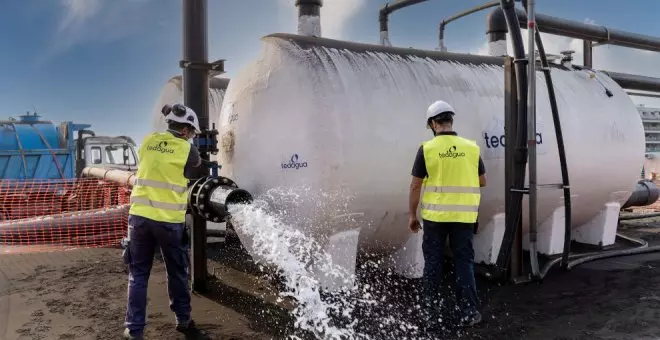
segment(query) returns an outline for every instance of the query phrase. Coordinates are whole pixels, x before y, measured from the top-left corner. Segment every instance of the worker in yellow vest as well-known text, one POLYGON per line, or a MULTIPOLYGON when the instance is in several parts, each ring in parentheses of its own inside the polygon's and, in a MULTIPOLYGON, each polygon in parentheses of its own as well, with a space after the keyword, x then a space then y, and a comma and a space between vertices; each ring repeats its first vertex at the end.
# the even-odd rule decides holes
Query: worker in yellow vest
POLYGON ((425 308, 431 330, 439 326, 438 322, 441 318, 442 302, 446 300, 439 297, 439 291, 443 274, 442 268, 446 241, 449 237, 449 244, 453 257, 459 289, 457 293, 460 315, 454 315, 464 327, 474 325, 481 321, 474 275, 474 252, 472 243, 480 200, 480 187, 486 186, 485 168, 480 155, 480 149, 476 142, 459 136, 452 130, 454 109, 445 101, 436 101, 428 107, 426 115, 427 127, 433 130, 434 137, 420 146, 413 166, 409 197, 409 228, 416 234, 421 228, 417 215, 421 195, 421 216, 423 223, 423 254, 425 262, 423 275, 425 308))
POLYGON ((159 247, 166 267, 170 307, 176 317, 176 330, 185 333, 193 331, 195 326, 191 318, 191 302, 188 278, 189 267, 188 246, 188 236, 184 227, 187 204, 188 179, 196 178, 198 168, 201 164, 201 157, 196 147, 191 144, 192 138, 200 132, 197 115, 192 109, 180 104, 171 106, 167 105, 162 110, 168 125, 167 131, 153 133, 145 137, 138 151, 140 162, 131 195, 128 223, 128 237, 125 245, 124 260, 129 269, 128 297, 124 336, 127 339, 142 339, 146 320, 147 294, 147 286, 152 266, 155 248, 159 247))

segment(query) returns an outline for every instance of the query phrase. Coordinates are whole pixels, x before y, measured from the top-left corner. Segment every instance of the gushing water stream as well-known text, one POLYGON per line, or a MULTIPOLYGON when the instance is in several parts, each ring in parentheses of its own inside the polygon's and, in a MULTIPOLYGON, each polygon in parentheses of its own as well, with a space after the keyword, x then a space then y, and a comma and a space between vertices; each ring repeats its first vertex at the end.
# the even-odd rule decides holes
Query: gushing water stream
MULTIPOLYGON (((400 301, 386 301, 379 287, 366 283, 354 283, 354 276, 333 263, 329 254, 323 250, 322 237, 303 232, 316 229, 287 224, 283 220, 294 220, 289 212, 277 212, 270 208, 272 199, 296 201, 301 198, 298 194, 281 190, 272 190, 250 204, 230 205, 228 209, 231 215, 232 225, 257 264, 277 267, 283 279, 288 291, 280 293, 281 297, 289 297, 295 300, 296 306, 292 313, 295 320, 295 328, 309 332, 318 339, 430 339, 416 325, 400 316, 405 314, 420 317, 422 312, 420 304, 406 305, 400 301), (318 272, 346 282, 349 288, 332 294, 323 293, 316 277, 318 272), (360 320, 360 315, 366 316, 367 320, 360 320)), ((385 280, 392 279, 391 272, 386 274, 385 280)), ((318 196, 337 196, 325 193, 318 196)), ((338 216, 342 213, 338 203, 338 216)), ((290 339, 301 339, 292 335, 290 339)))

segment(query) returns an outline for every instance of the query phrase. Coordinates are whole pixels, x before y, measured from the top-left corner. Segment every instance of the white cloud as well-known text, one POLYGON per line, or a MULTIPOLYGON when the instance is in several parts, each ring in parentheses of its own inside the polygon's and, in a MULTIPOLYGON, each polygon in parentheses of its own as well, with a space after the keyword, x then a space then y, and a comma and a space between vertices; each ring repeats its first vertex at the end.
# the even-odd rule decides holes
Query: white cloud
MULTIPOLYGON (((321 33, 323 37, 338 39, 343 39, 347 38, 346 26, 354 17, 366 4, 367 0, 325 0, 321 9, 321 33)), ((286 9, 287 16, 286 20, 291 23, 294 28, 297 21, 297 8, 295 5, 295 0, 279 0, 279 4, 286 9)))
MULTIPOLYGON (((593 66, 595 69, 655 77, 660 78, 660 53, 656 52, 640 50, 609 45, 593 46, 593 66)), ((573 63, 583 65, 583 44, 581 40, 558 36, 542 33, 543 45, 547 54, 560 54, 561 51, 570 50, 576 51, 573 55, 573 63)), ((660 107, 660 99, 632 96, 632 100, 637 104, 644 104, 648 106, 660 107)), ((488 44, 484 43, 483 45, 472 51, 472 53, 483 54, 488 54, 488 44)), ((525 49, 527 51, 528 31, 524 28, 522 32, 525 49)), ((512 55, 511 35, 507 34, 508 55, 512 55)), ((585 19, 584 23, 595 24, 593 20, 585 19)))
POLYGON ((65 31, 72 28, 71 27, 84 24, 89 19, 95 16, 101 9, 103 4, 101 0, 62 0, 61 4, 64 8, 64 16, 59 26, 59 31, 65 31))
POLYGON ((55 33, 53 43, 49 51, 41 56, 41 62, 78 44, 92 41, 101 42, 107 42, 122 38, 133 33, 138 29, 148 23, 140 9, 149 2, 154 0, 60 0, 62 15, 55 33))

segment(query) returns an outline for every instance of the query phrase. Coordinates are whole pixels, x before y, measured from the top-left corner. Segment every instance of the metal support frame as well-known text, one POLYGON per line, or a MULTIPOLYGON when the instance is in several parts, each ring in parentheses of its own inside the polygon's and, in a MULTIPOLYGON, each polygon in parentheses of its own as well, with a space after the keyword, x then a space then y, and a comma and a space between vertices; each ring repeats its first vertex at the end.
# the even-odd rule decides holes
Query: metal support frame
POLYGON ((537 252, 538 202, 537 197, 538 188, 537 183, 537 160, 536 137, 536 76, 535 23, 535 0, 527 0, 527 5, 528 53, 528 61, 527 65, 528 69, 527 114, 527 136, 528 158, 529 186, 529 201, 528 199, 529 223, 530 263, 533 277, 538 277, 539 275, 537 252))
POLYGON ((585 68, 593 69, 593 45, 592 41, 587 40, 583 40, 583 64, 585 68))

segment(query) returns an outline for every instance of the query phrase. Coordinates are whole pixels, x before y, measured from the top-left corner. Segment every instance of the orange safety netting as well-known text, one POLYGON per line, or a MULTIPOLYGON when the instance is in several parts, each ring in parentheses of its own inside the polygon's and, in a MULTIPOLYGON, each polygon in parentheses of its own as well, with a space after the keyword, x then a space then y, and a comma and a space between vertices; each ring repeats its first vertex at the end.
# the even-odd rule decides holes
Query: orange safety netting
POLYGON ((126 233, 130 193, 130 189, 113 182, 90 178, 66 180, 32 180, 26 181, 0 180, 0 246, 117 246, 126 233))

